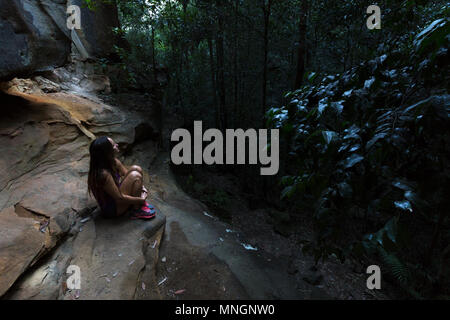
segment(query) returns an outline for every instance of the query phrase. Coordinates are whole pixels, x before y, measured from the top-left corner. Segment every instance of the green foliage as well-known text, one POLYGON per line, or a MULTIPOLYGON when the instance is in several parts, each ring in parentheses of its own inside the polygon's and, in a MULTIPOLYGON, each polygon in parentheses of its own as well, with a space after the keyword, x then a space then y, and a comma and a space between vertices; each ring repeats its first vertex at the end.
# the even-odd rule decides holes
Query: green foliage
POLYGON ((309 202, 317 229, 317 240, 304 244, 304 249, 320 260, 332 254, 342 258, 349 255, 360 256, 377 255, 407 292, 417 298, 422 294, 432 295, 438 267, 435 263, 424 272, 420 271, 432 260, 429 255, 437 254, 447 238, 443 234, 450 232, 450 221, 442 216, 448 209, 447 193, 450 188, 450 96, 447 91, 449 76, 448 70, 449 20, 442 18, 433 22, 412 38, 406 38, 397 46, 404 49, 392 49, 341 74, 330 75, 314 80, 295 92, 288 93, 289 104, 279 108, 272 108, 267 114, 271 126, 281 129, 283 143, 290 145, 286 164, 289 174, 281 179, 282 190, 281 199, 296 204, 309 202), (415 254, 405 254, 410 250, 415 250, 415 254), (406 49, 414 46, 415 52, 406 49), (411 276, 420 272, 422 276, 411 276), (429 232, 437 229, 443 232, 429 232))
POLYGON ((107 4, 114 4, 115 2, 115 0, 84 0, 84 2, 83 4, 88 8, 93 11, 96 11, 102 3, 107 4))
POLYGON ((382 253, 382 258, 385 263, 390 269, 390 270, 395 277, 400 283, 405 284, 409 283, 411 278, 410 276, 409 269, 400 261, 398 257, 393 254, 389 254, 385 251, 381 249, 380 248, 380 252, 382 253))
POLYGON ((446 38, 450 33, 450 27, 449 18, 442 18, 437 20, 436 20, 429 26, 419 34, 416 38, 414 42, 415 48, 418 54, 420 55, 426 52, 435 50, 443 45, 446 40, 446 38))
POLYGON ((225 209, 227 206, 229 202, 229 198, 226 192, 222 190, 218 189, 213 193, 213 194, 209 196, 209 202, 213 204, 216 208, 217 207, 225 209))

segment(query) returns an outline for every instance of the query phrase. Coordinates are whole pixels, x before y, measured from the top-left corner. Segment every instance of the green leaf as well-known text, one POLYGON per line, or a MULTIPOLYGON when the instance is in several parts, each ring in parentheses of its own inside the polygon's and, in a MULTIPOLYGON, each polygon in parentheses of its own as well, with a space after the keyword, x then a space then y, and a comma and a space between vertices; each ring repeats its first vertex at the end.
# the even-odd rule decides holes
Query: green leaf
POLYGON ((306 76, 305 74, 307 81, 308 79, 308 82, 312 83, 316 78, 318 74, 314 72, 309 72, 306 76))
POLYGON ((322 131, 322 134, 326 144, 329 144, 338 137, 337 133, 333 131, 322 131))
POLYGON ((343 198, 349 198, 352 196, 353 190, 351 186, 346 182, 342 182, 337 185, 338 186, 338 190, 340 194, 343 198))
POLYGON ((388 253, 384 250, 380 250, 380 253, 382 257, 385 264, 387 264, 390 269, 390 271, 393 275, 399 282, 403 284, 407 284, 409 282, 410 274, 408 269, 400 260, 396 255, 392 253, 388 253))
POLYGON ((439 48, 443 43, 445 39, 450 32, 450 26, 448 18, 440 18, 442 19, 435 20, 420 33, 416 37, 414 41, 415 46, 417 54, 422 54, 426 50, 432 45, 435 45, 435 49, 439 48))
POLYGON ((363 160, 364 158, 363 156, 356 154, 352 154, 351 156, 346 159, 344 163, 344 167, 347 168, 347 169, 352 167, 363 160))
POLYGON ((282 185, 290 185, 294 183, 294 181, 295 177, 293 176, 283 176, 280 181, 282 185))
POLYGON ((378 133, 380 134, 376 134, 366 145, 366 150, 368 150, 377 142, 381 139, 385 138, 387 135, 387 133, 378 133))
POLYGON ((281 197, 281 199, 287 198, 291 198, 293 194, 294 194, 296 190, 296 186, 294 185, 290 185, 292 186, 288 186, 282 190, 281 197))
POLYGON ((337 114, 341 114, 344 108, 343 104, 344 102, 344 100, 339 100, 341 101, 331 102, 331 107, 335 110, 337 114))
POLYGON ((360 136, 357 134, 360 132, 360 128, 359 128, 355 125, 353 125, 349 128, 344 130, 345 136, 344 135, 344 140, 353 139, 360 139, 360 136))
POLYGON ((400 209, 404 211, 406 211, 413 212, 411 204, 408 200, 404 200, 400 201, 394 201, 394 203, 395 207, 400 209))

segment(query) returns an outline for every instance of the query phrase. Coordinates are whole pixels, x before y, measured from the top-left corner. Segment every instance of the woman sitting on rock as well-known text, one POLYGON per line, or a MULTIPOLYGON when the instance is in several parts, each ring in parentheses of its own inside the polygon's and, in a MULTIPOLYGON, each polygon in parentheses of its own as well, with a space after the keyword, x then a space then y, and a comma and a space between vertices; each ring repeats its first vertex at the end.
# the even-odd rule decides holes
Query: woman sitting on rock
POLYGON ((90 148, 90 167, 88 179, 88 188, 89 194, 93 195, 97 201, 101 209, 102 215, 106 217, 114 217, 121 216, 128 212, 130 213, 133 219, 152 219, 155 215, 155 209, 146 202, 147 195, 147 191, 143 184, 143 175, 141 167, 137 166, 133 166, 128 170, 116 157, 119 152, 118 145, 111 138, 105 137, 100 137, 91 143, 90 148))

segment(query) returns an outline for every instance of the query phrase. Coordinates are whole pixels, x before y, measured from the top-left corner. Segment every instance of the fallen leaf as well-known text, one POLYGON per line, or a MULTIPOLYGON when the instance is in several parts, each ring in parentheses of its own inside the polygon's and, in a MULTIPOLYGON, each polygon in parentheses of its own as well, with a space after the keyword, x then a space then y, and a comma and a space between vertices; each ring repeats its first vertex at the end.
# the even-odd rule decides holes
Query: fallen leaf
POLYGON ((84 223, 90 220, 90 217, 87 217, 83 219, 79 222, 84 223))
POLYGON ((167 279, 167 277, 166 277, 158 283, 158 287, 159 286, 164 283, 167 279))
POLYGON ((46 229, 49 224, 49 221, 45 221, 44 223, 43 221, 40 225, 40 229, 39 230, 43 233, 45 233, 46 229))
POLYGON ((247 250, 256 251, 259 249, 248 244, 241 243, 243 247, 247 250))
POLYGON ((204 211, 205 212, 203 212, 205 216, 212 218, 215 218, 213 216, 204 211))

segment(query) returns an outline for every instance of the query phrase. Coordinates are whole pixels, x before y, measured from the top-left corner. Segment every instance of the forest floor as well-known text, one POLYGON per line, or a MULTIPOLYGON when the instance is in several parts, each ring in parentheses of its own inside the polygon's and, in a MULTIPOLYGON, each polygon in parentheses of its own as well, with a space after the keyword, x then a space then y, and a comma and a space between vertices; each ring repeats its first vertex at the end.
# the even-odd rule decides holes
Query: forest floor
POLYGON ((301 287, 293 285, 294 276, 282 270, 288 270, 286 260, 277 258, 263 250, 248 250, 243 246, 248 244, 231 226, 212 215, 204 204, 194 199, 181 190, 169 165, 168 153, 160 153, 149 169, 150 177, 149 200, 166 215, 166 230, 160 248, 156 274, 159 282, 163 281, 159 289, 163 299, 309 299, 312 287, 304 281, 301 287))
POLYGON ((226 218, 223 222, 229 225, 232 230, 253 247, 258 249, 261 255, 266 257, 267 261, 276 260, 285 264, 281 271, 289 275, 295 282, 296 289, 301 291, 305 282, 309 284, 309 293, 303 298, 320 299, 392 299, 393 285, 386 284, 381 290, 368 290, 366 284, 367 278, 366 267, 359 262, 347 260, 344 264, 333 258, 315 264, 313 258, 302 253, 301 240, 312 240, 313 232, 312 219, 304 215, 295 222, 295 232, 288 232, 276 225, 271 208, 265 207, 252 210, 253 205, 245 198, 240 186, 239 179, 231 174, 226 174, 205 170, 194 170, 191 177, 178 175, 177 180, 184 190, 193 197, 206 202, 221 202, 213 199, 219 195, 225 208, 220 208, 216 213, 213 207, 209 214, 221 217, 226 210, 231 219, 226 218))

